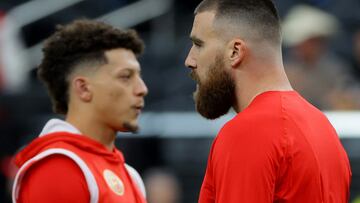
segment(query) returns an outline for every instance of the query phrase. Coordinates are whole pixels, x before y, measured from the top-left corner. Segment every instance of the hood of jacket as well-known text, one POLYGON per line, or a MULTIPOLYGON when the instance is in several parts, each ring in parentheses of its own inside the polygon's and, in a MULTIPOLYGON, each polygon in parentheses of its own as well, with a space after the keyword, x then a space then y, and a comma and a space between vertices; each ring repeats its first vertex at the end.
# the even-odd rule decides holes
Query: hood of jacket
POLYGON ((111 151, 107 149, 104 145, 88 137, 83 135, 73 126, 69 123, 58 119, 51 119, 45 126, 39 136, 24 148, 16 155, 15 160, 15 164, 20 167, 28 160, 35 156, 46 149, 51 145, 61 144, 65 144, 73 146, 78 149, 98 155, 104 158, 108 161, 113 162, 120 164, 125 162, 123 154, 115 148, 111 151))

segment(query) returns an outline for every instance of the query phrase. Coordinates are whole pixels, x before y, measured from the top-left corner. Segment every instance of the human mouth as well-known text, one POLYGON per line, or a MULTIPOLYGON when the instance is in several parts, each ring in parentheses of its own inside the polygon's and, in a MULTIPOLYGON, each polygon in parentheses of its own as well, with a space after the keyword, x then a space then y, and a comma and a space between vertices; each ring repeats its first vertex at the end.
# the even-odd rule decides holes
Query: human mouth
POLYGON ((193 71, 191 71, 190 74, 189 74, 192 79, 197 83, 199 83, 200 80, 199 79, 198 75, 193 71))
POLYGON ((135 111, 137 115, 141 114, 142 109, 144 108, 144 104, 137 104, 139 105, 134 105, 133 108, 135 111))

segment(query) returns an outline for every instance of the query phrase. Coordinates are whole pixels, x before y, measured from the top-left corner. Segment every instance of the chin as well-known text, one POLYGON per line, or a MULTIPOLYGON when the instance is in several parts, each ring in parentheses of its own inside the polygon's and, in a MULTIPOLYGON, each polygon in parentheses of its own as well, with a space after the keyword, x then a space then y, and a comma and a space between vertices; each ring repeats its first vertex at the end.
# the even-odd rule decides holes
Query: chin
POLYGON ((138 132, 139 128, 138 123, 136 122, 124 122, 122 126, 122 129, 124 129, 123 132, 130 132, 134 133, 138 132))

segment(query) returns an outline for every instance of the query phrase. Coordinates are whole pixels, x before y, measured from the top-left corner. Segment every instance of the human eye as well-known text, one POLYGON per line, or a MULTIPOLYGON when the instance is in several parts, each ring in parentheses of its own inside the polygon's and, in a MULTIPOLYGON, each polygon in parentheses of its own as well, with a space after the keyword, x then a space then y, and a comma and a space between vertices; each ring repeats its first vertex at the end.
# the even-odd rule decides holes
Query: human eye
POLYGON ((127 71, 120 73, 118 77, 120 77, 118 78, 124 81, 127 81, 131 79, 132 75, 132 73, 128 71, 127 71))
POLYGON ((191 37, 192 44, 194 47, 199 48, 203 47, 204 43, 204 41, 200 39, 195 36, 191 36, 190 39, 191 37))
POLYGON ((196 48, 201 48, 202 46, 202 44, 198 42, 193 42, 193 46, 198 47, 196 48))

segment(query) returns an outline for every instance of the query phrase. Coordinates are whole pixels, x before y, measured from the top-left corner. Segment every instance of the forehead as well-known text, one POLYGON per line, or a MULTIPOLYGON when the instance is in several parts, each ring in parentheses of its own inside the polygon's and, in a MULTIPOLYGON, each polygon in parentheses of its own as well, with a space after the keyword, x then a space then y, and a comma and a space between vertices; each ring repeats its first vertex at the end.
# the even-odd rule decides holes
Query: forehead
POLYGON ((191 36, 202 38, 206 37, 210 37, 215 35, 215 32, 213 24, 215 15, 215 13, 211 11, 204 11, 206 12, 201 12, 196 14, 195 17, 191 33, 191 36))
POLYGON ((119 48, 120 49, 116 49, 110 50, 105 52, 105 55, 108 61, 108 63, 107 64, 112 66, 119 70, 126 69, 133 69, 139 71, 140 69, 140 65, 135 55, 132 51, 127 49, 119 48))

